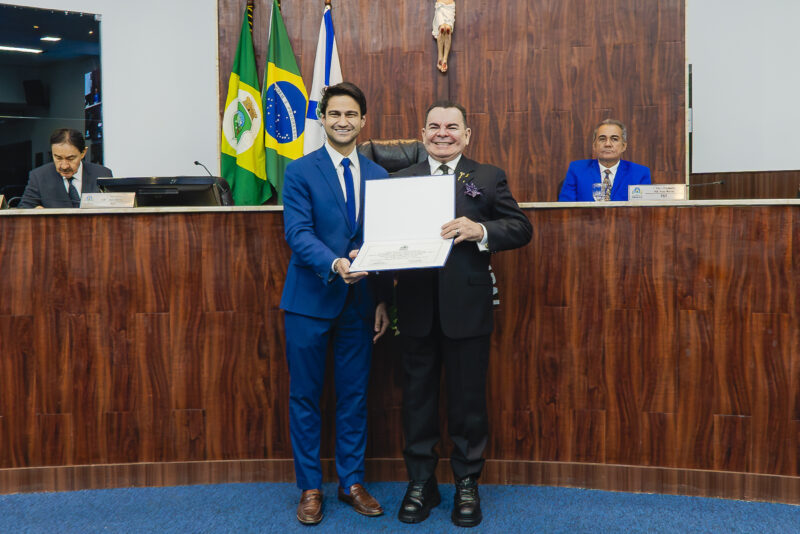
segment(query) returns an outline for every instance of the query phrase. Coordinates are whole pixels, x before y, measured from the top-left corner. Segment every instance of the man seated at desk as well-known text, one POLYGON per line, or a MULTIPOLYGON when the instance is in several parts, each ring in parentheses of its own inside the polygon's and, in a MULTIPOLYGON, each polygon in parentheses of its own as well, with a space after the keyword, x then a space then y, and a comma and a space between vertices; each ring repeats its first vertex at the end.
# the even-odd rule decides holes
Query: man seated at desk
POLYGON ((112 177, 112 171, 104 166, 82 161, 87 150, 82 133, 76 130, 63 128, 54 131, 50 139, 53 162, 39 167, 30 172, 28 183, 18 206, 20 208, 71 208, 80 206, 81 193, 99 192, 97 184, 97 177, 112 177))
POLYGON ((606 201, 628 201, 628 185, 651 184, 650 172, 647 167, 620 159, 627 146, 627 129, 623 123, 614 119, 605 119, 596 126, 593 133, 593 154, 597 159, 573 161, 570 165, 559 195, 558 201, 591 201, 595 200, 606 201), (596 192, 593 196, 593 184, 600 184, 595 187, 596 192))

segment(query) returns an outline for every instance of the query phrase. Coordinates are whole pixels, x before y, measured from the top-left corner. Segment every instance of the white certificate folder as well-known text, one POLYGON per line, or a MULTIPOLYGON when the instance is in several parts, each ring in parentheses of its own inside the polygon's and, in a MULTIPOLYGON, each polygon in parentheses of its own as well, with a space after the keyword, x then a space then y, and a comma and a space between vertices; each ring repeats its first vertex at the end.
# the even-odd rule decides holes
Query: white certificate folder
POLYGON ((452 246, 453 239, 443 239, 440 235, 441 227, 455 217, 455 180, 453 175, 423 176, 369 180, 365 182, 364 211, 364 243, 350 268, 351 272, 443 267, 452 246))

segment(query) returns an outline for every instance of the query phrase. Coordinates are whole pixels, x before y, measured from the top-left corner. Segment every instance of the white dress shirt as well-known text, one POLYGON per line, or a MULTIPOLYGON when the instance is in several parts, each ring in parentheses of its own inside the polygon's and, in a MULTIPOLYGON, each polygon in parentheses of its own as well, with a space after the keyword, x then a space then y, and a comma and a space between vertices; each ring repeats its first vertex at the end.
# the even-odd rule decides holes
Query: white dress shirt
MULTIPOLYGON (((82 162, 79 165, 78 169, 72 177, 72 183, 75 187, 78 193, 79 198, 81 197, 82 185, 82 173, 83 167, 82 162)), ((68 194, 69 192, 70 180, 62 176, 63 185, 68 194)))
MULTIPOLYGON (((361 185, 359 161, 357 151, 354 146, 353 151, 347 156, 350 160, 350 167, 353 177, 355 197, 355 214, 357 221, 360 208, 360 191, 361 185)), ((346 188, 344 178, 344 166, 341 164, 345 156, 333 149, 326 140, 325 147, 335 167, 345 201, 347 200, 346 188)))
MULTIPOLYGON (((353 151, 347 156, 350 160, 350 167, 353 178, 354 191, 355 195, 355 207, 356 221, 358 218, 360 203, 360 190, 361 186, 360 171, 360 166, 357 151, 354 146, 353 151)), ((326 140, 324 146, 335 167, 345 202, 347 201, 346 185, 344 179, 344 167, 342 163, 345 156, 332 148, 326 140)), ((331 271, 336 273, 335 266, 339 258, 335 258, 331 265, 331 271)))
POLYGON ((617 163, 610 167, 606 167, 601 163, 599 162, 601 183, 605 177, 605 171, 606 169, 610 170, 609 178, 610 184, 613 188, 614 179, 620 163, 620 160, 618 160, 617 163))

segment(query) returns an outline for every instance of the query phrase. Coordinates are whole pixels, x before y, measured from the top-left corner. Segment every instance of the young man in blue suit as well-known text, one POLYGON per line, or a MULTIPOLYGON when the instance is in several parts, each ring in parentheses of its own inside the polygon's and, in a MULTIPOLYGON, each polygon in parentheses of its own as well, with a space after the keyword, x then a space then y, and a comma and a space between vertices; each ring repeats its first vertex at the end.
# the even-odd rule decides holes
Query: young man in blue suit
POLYGON ((284 186, 284 215, 285 237, 292 251, 280 306, 285 312, 286 353, 290 375, 290 430, 297 484, 302 493, 296 516, 302 524, 318 524, 323 518, 321 486, 320 437, 321 422, 319 401, 324 381, 327 347, 333 345, 336 400, 336 468, 339 480, 338 498, 363 515, 374 516, 383 514, 381 506, 363 487, 367 415, 366 401, 371 359, 372 345, 387 329, 388 319, 385 302, 377 304, 365 272, 350 272, 349 253, 360 247, 363 240, 363 206, 365 181, 389 176, 382 167, 357 154, 356 139, 365 122, 366 100, 361 90, 349 82, 327 87, 319 104, 320 117, 328 139, 323 147, 291 163, 286 168, 284 186))
POLYGON ((593 153, 596 159, 574 161, 570 165, 559 195, 559 201, 593 201, 592 184, 601 184, 601 200, 622 201, 628 200, 628 185, 651 184, 650 172, 647 167, 620 159, 627 147, 627 129, 623 123, 614 119, 605 119, 597 125, 593 133, 593 153))
POLYGON ((53 162, 39 167, 30 172, 29 179, 18 208, 66 208, 79 207, 81 195, 85 193, 98 192, 97 177, 112 177, 112 171, 106 167, 83 161, 87 151, 84 138, 79 130, 63 128, 54 131, 50 139, 53 162))

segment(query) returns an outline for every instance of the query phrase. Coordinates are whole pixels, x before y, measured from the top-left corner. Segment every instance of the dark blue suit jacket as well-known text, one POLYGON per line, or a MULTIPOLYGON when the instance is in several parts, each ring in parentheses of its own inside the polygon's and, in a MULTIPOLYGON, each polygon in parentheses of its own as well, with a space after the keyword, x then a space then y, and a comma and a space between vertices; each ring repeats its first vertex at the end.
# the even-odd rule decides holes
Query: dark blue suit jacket
MULTIPOLYGON (((558 198, 559 201, 593 201, 592 190, 592 184, 601 182, 599 164, 597 159, 573 161, 570 165, 558 198)), ((610 197, 610 201, 628 201, 628 185, 651 184, 650 172, 647 167, 621 159, 615 176, 610 197)))
MULTIPOLYGON (((349 287, 330 269, 335 258, 347 257, 351 250, 359 248, 363 241, 364 186, 367 180, 387 177, 388 173, 383 168, 359 154, 359 163, 361 178, 361 207, 356 228, 350 228, 342 189, 332 159, 323 147, 287 165, 285 175, 283 196, 285 237, 292 251, 280 306, 285 311, 317 318, 331 319, 337 316, 344 307, 349 287)), ((374 299, 366 278, 353 285, 355 303, 366 318, 374 313, 374 299)))
MULTIPOLYGON (((18 208, 34 208, 40 206, 47 208, 73 208, 72 203, 61 176, 56 169, 55 165, 51 162, 32 170, 29 175, 29 179, 18 208)), ((85 193, 98 192, 97 177, 113 177, 112 171, 104 166, 90 163, 83 160, 82 165, 82 179, 81 194, 85 193)))

